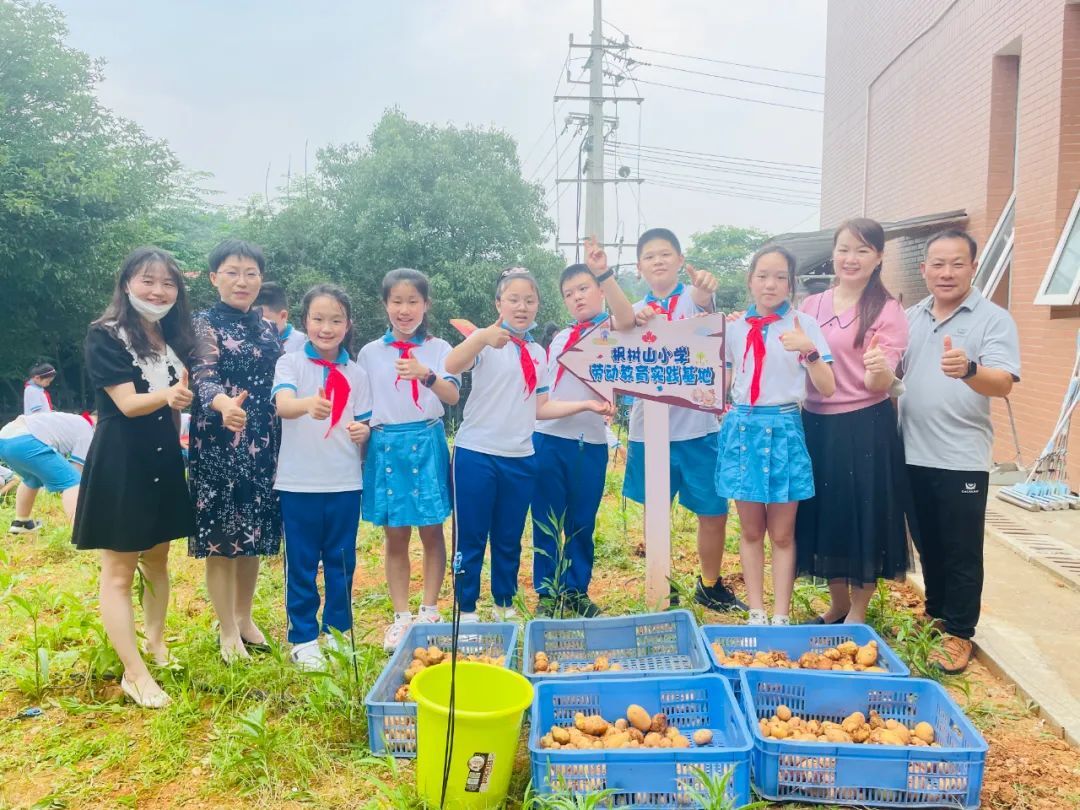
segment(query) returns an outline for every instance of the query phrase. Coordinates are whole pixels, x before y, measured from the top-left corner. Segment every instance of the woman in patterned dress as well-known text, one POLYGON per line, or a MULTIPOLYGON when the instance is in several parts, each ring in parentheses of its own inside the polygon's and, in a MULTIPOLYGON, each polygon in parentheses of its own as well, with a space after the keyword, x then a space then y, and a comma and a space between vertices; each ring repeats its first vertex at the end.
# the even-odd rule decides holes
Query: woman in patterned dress
POLYGON ((276 332, 252 305, 260 289, 265 262, 260 247, 238 240, 225 240, 214 249, 209 257, 210 279, 219 292, 220 302, 193 318, 196 343, 193 355, 192 381, 196 399, 192 414, 189 454, 189 484, 196 509, 196 532, 189 542, 189 555, 207 560, 206 583, 219 623, 221 655, 226 662, 248 657, 248 649, 265 650, 266 638, 252 620, 252 607, 261 557, 279 552, 281 529, 279 505, 272 488, 280 435, 271 395, 275 365, 281 351, 276 332))

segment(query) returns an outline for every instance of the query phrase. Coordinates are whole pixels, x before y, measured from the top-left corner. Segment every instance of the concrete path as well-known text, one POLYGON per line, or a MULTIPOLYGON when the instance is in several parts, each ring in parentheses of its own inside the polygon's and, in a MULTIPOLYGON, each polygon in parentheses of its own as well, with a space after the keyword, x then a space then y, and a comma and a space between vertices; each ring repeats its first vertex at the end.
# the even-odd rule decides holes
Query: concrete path
MULTIPOLYGON (((1080 510, 1030 513, 995 498, 992 491, 988 506, 985 557, 986 574, 981 618, 975 639, 980 659, 991 669, 1016 684, 1022 694, 1040 706, 1040 714, 1074 746, 1080 746, 1080 577, 1073 577, 1069 549, 1075 549, 1080 556, 1080 510)), ((921 588, 921 577, 916 577, 916 585, 921 588)))

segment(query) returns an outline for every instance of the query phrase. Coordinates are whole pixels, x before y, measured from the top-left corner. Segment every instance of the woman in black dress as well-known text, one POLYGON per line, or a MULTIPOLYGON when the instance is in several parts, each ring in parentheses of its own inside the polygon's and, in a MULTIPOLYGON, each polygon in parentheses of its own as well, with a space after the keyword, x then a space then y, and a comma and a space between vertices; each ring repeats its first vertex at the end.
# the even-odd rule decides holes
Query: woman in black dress
POLYGON ((77 506, 72 540, 78 549, 101 549, 100 600, 103 624, 125 668, 120 687, 139 706, 160 709, 170 701, 150 673, 138 649, 131 598, 134 573, 137 566, 146 582, 143 597, 146 651, 159 666, 171 662, 163 635, 169 592, 167 561, 170 540, 192 534, 195 523, 186 485, 178 431, 178 412, 192 402, 185 365, 194 340, 183 281, 175 260, 166 252, 149 246, 133 250, 121 268, 112 299, 103 316, 91 325, 85 343, 86 368, 95 390, 98 424, 87 456, 77 506))
POLYGON ((189 555, 207 560, 206 585, 219 621, 221 655, 227 663, 248 655, 247 648, 262 649, 267 641, 251 617, 260 556, 276 554, 280 546, 281 527, 279 504, 272 487, 281 432, 271 395, 275 366, 282 349, 275 330, 252 305, 260 289, 265 261, 259 247, 239 240, 226 240, 210 254, 210 279, 222 299, 207 311, 196 314, 193 325, 196 337, 192 374, 196 400, 192 413, 189 450, 189 486, 196 505, 197 531, 189 542, 189 555))

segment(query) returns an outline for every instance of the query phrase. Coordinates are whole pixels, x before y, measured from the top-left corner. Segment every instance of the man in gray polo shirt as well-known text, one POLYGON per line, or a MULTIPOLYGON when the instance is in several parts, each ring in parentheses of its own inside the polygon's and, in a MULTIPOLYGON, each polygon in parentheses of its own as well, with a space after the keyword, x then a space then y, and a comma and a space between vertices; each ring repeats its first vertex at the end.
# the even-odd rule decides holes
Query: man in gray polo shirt
POLYGON ((979 614, 983 577, 983 536, 993 432, 990 416, 990 397, 1006 397, 1019 377, 1020 358, 1017 328, 1009 313, 983 297, 972 285, 976 270, 976 243, 966 232, 947 229, 928 239, 926 260, 920 268, 931 295, 906 311, 910 330, 909 345, 900 363, 905 390, 899 400, 900 418, 917 525, 913 529, 925 580, 926 612, 945 633, 944 648, 933 661, 945 672, 956 673, 967 667, 979 614))

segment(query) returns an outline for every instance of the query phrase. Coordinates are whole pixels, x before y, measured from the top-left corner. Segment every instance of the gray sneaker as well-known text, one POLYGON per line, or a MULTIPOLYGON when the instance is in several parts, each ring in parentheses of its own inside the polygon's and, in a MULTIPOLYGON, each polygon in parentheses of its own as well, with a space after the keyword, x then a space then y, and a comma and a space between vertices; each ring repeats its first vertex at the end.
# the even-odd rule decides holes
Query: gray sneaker
POLYGON ((10 525, 8 531, 9 534, 21 534, 34 532, 38 530, 43 526, 43 522, 31 519, 25 520, 13 520, 10 525))

